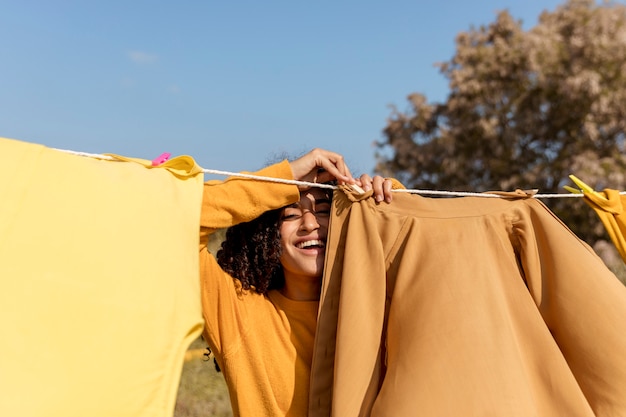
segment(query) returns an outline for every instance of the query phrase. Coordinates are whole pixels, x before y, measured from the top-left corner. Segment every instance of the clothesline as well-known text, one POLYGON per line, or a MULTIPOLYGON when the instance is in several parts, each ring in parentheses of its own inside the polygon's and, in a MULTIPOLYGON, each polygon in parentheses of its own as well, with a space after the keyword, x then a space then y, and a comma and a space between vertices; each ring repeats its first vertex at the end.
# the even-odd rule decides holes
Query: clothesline
MULTIPOLYGON (((262 176, 221 170, 207 169, 202 168, 202 172, 209 174, 235 177, 253 179, 263 181, 318 188, 333 189, 337 189, 337 187, 329 184, 324 184, 293 180, 262 176)), ((442 196, 465 197, 470 196, 474 197, 497 198, 503 198, 498 194, 482 192, 469 192, 436 190, 414 189, 394 189, 393 192, 426 195, 437 195, 442 196)), ((585 195, 581 193, 564 193, 542 194, 538 193, 530 196, 534 198, 579 198, 585 195)), ((116 160, 113 157, 106 155, 52 148, 58 151, 64 152, 80 156, 106 160, 116 160)), ((626 192, 620 192, 621 195, 626 195, 626 192)))

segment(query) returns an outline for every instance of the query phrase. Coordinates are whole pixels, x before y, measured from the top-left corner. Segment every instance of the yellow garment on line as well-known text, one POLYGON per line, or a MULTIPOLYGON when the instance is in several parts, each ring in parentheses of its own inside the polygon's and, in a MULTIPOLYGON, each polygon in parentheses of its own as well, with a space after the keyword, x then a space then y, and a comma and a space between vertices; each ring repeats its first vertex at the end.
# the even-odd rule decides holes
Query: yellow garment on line
POLYGON ((163 417, 172 416, 185 352, 190 344, 201 332, 203 326, 198 272, 199 264, 197 248, 203 175, 191 157, 178 157, 153 170, 149 161, 118 157, 118 162, 87 158, 53 150, 40 145, 0 138, 0 327, 3 333, 0 348, 0 416, 41 417, 163 417))
POLYGON ((623 209, 626 204, 626 195, 620 195, 618 190, 604 189, 603 192, 588 193, 584 193, 584 201, 597 213, 623 260, 626 262, 626 240, 625 236, 626 230, 626 214, 623 209))

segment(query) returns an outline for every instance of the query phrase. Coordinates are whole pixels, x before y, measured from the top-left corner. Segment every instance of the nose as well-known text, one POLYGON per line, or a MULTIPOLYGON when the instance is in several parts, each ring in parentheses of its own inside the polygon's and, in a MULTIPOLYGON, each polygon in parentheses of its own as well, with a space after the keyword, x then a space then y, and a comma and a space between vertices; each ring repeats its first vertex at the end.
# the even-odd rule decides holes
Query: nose
POLYGON ((310 231, 318 229, 320 226, 316 216, 313 212, 309 211, 305 211, 302 216, 300 228, 301 230, 310 231))

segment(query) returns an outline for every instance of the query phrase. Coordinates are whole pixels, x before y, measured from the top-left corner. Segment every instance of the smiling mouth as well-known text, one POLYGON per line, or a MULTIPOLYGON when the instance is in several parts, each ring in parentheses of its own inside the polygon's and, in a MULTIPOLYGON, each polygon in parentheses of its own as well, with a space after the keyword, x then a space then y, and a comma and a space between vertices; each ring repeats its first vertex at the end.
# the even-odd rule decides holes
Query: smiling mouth
POLYGON ((307 241, 301 242, 295 245, 298 249, 319 248, 325 248, 325 242, 324 242, 320 240, 311 240, 307 241))

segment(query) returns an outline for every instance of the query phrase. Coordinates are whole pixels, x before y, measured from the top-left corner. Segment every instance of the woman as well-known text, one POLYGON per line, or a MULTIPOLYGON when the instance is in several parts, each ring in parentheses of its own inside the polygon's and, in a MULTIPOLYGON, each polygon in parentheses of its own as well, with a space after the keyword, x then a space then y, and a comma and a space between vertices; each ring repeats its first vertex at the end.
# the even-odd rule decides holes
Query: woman
MULTIPOLYGON (((324 259, 324 250, 330 214, 330 193, 320 188, 299 190, 297 186, 232 178, 224 182, 207 183, 204 194, 201 239, 201 274, 205 328, 204 335, 222 370, 228 385, 234 416, 303 416, 307 415, 310 369, 324 259), (231 228, 216 261, 206 250, 208 235, 215 229, 237 225, 241 226, 231 228)), ((356 183, 366 190, 373 189, 376 200, 391 201, 391 182, 379 177, 362 176, 360 180, 353 179, 341 155, 317 149, 291 163, 285 161, 257 172, 263 176, 319 182, 335 179, 341 183, 356 183)))

